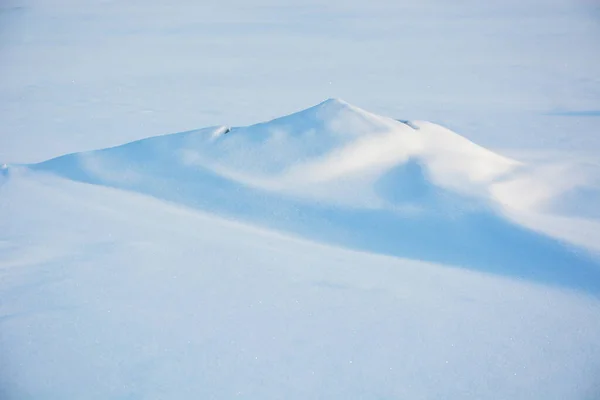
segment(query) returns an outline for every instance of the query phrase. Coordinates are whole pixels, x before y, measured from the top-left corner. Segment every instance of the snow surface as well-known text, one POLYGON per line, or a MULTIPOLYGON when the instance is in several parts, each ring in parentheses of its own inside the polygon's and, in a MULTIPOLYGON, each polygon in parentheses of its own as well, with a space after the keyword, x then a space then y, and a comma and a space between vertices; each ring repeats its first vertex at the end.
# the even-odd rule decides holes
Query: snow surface
POLYGON ((248 127, 223 126, 154 137, 111 148, 66 155, 37 164, 6 166, 0 176, 0 397, 4 399, 116 399, 191 398, 304 399, 308 398, 595 399, 600 393, 600 264, 597 219, 560 213, 546 205, 590 184, 588 175, 567 169, 568 164, 530 164, 498 155, 441 126, 423 121, 402 122, 370 113, 340 100, 331 99, 298 113, 248 127), (558 170, 578 179, 563 187, 558 170), (587 224, 583 236, 578 223, 587 224))
POLYGON ((108 149, 67 155, 31 166, 34 170, 56 173, 74 180, 133 190, 226 216, 301 235, 312 239, 380 253, 453 264, 557 284, 596 290, 600 288, 600 270, 597 257, 600 252, 600 220, 561 216, 543 211, 543 200, 558 198, 573 188, 586 186, 585 175, 565 174, 572 183, 562 187, 559 173, 545 174, 538 169, 493 153, 438 125, 421 121, 411 122, 417 129, 393 119, 375 115, 337 99, 329 99, 311 108, 280 118, 248 127, 212 128, 155 137, 108 149), (563 241, 582 248, 574 250, 563 241))
POLYGON ((499 1, 395 0, 265 0, 177 1, 177 7, 167 0, 3 0, 0 4, 0 162, 37 162, 66 153, 107 147, 159 134, 221 124, 246 125, 285 114, 334 95, 379 114, 406 119, 436 121, 489 148, 537 149, 582 151, 596 155, 600 150, 598 109, 600 104, 598 3, 594 0, 505 0, 499 1))
POLYGON ((592 0, 417 1, 401 0, 251 0, 192 1, 138 0, 2 0, 0 8, 0 399, 421 399, 600 399, 600 185, 598 3, 592 0), (292 112, 331 96, 340 96, 373 112, 333 99, 310 109, 258 125, 249 125, 292 112))
POLYGON ((137 194, 94 185, 88 185, 29 171, 10 179, 0 188, 1 254, 0 391, 2 399, 193 399, 197 398, 290 399, 323 398, 366 399, 380 398, 515 399, 592 399, 597 396, 600 367, 600 302, 596 296, 450 267, 331 248, 276 235, 137 194))

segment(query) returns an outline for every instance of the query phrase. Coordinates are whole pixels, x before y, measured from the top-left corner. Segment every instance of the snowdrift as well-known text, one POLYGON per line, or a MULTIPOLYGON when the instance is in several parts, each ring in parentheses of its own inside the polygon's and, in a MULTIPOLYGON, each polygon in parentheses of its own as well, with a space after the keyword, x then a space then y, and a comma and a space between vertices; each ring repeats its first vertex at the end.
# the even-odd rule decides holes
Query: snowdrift
MULTIPOLYGON (((581 287, 596 291, 600 286, 599 259, 586 250, 523 226, 503 212, 508 206, 520 211, 536 210, 536 198, 515 184, 531 176, 526 165, 494 153, 439 125, 421 121, 400 121, 375 115, 336 99, 330 99, 318 105, 291 115, 248 127, 215 127, 150 138, 108 149, 68 155, 30 166, 31 170, 49 172, 78 181, 132 190, 232 218, 300 235, 315 240, 378 253, 443 263, 562 285, 581 287)), ((548 182, 535 181, 538 188, 552 188, 548 182)))

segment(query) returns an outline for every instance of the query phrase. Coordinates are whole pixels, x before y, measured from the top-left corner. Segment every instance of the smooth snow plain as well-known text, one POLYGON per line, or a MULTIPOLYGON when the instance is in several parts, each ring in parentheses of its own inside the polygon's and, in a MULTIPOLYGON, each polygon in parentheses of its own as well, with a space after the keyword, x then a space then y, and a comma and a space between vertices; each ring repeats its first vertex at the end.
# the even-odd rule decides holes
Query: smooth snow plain
POLYGON ((594 156, 600 151, 598 112, 600 101, 598 3, 594 0, 520 0, 451 2, 444 0, 286 0, 237 0, 205 1, 179 0, 176 7, 164 0, 5 0, 0 3, 0 119, 3 123, 0 162, 39 162, 62 154, 112 146, 160 134, 222 124, 243 126, 289 113, 330 97, 339 97, 379 115, 437 122, 490 149, 566 150, 594 156))
POLYGON ((600 262, 595 219, 558 213, 552 206, 573 190, 556 184, 558 173, 549 182, 539 168, 494 153, 438 125, 422 121, 401 121, 372 114, 336 98, 276 120, 245 127, 217 127, 155 137, 107 149, 66 155, 37 164, 4 166, 0 180, 1 284, 1 395, 8 399, 299 398, 593 399, 599 394, 600 354, 600 262), (547 221, 558 218, 577 232, 581 218, 591 225, 592 238, 553 236, 547 221), (521 181, 542 189, 526 194, 517 189, 521 181))

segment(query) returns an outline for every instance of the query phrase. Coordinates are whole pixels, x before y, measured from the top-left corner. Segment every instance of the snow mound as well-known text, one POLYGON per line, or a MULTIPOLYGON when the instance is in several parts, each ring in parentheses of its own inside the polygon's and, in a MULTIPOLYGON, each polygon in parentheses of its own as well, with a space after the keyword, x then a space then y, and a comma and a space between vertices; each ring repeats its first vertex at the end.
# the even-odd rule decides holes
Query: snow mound
MULTIPOLYGON (((531 217, 543 195, 524 202, 523 182, 545 195, 554 195, 551 182, 537 179, 523 164, 490 151, 441 126, 425 121, 403 122, 373 114, 337 99, 329 99, 311 108, 270 121, 246 127, 221 126, 150 138, 108 149, 68 155, 30 166, 33 170, 51 172, 74 180, 136 191, 233 218, 304 236, 316 240, 384 254, 438 262, 565 285, 590 288, 600 286, 598 259, 585 251, 573 251, 564 241, 594 249, 598 242, 577 236, 578 229, 562 230, 575 233, 551 238, 542 232, 557 232, 556 226, 531 217)), ((596 231, 594 224, 585 231, 596 231)))
POLYGON ((142 162, 145 169, 151 161, 152 166, 170 170, 177 168, 191 174, 195 169, 206 170, 245 185, 282 193, 353 206, 383 207, 387 202, 376 189, 381 187, 379 180, 395 168, 410 161, 419 164, 423 169, 422 173, 403 179, 424 180, 423 184, 439 186, 463 193, 487 196, 489 185, 517 168, 519 163, 493 153, 438 125, 426 122, 404 123, 367 112, 338 99, 330 99, 306 110, 267 122, 247 127, 228 128, 224 126, 147 139, 113 149, 71 155, 44 163, 37 167, 69 175, 76 169, 106 181, 135 181, 141 170, 133 165, 142 162), (355 196, 348 196, 348 191, 353 192, 355 196))

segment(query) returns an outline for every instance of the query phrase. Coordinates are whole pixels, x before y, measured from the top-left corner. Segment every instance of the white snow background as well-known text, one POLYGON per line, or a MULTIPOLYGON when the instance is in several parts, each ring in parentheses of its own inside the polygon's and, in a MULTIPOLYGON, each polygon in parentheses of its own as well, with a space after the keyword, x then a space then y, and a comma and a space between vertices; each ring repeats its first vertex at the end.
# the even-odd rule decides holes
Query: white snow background
POLYGON ((600 100, 599 6, 595 1, 572 0, 480 2, 336 1, 141 1, 7 0, 0 2, 0 122, 0 228, 0 399, 598 399, 600 395, 600 100))

